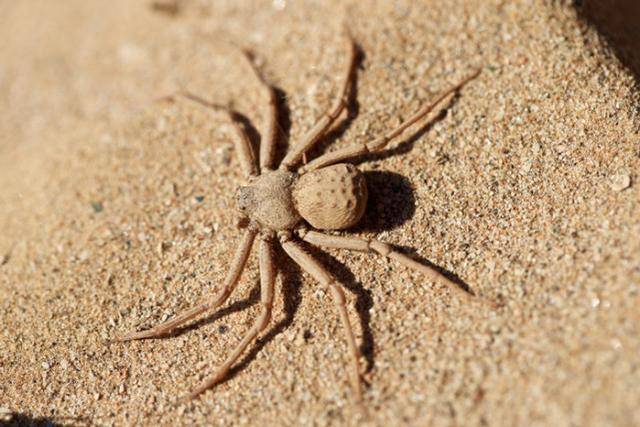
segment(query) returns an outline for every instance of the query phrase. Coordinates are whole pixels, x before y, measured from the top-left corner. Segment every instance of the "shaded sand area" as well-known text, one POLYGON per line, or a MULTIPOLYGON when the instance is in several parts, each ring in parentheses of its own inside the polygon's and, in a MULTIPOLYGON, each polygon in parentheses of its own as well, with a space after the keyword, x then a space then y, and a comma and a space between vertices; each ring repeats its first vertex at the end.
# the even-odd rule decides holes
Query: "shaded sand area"
POLYGON ((640 122, 635 78, 572 6, 561 2, 498 1, 352 2, 346 7, 334 2, 255 1, 93 2, 3 2, 0 30, 0 332, 0 404, 5 418, 97 425, 354 425, 640 425, 640 309, 640 122), (296 142, 330 103, 345 54, 339 34, 345 16, 362 52, 350 119, 312 154, 376 136, 395 125, 446 86, 480 65, 482 70, 433 126, 358 165, 366 172, 372 196, 364 222, 351 232, 364 237, 376 236, 458 275, 479 294, 505 302, 498 311, 467 304, 424 278, 381 258, 339 251, 314 252, 347 287, 352 319, 363 351, 369 419, 358 421, 347 382, 345 340, 329 295, 280 254, 274 320, 226 382, 187 405, 174 403, 220 364, 258 313, 258 270, 254 255, 227 307, 169 339, 113 344, 107 341, 126 330, 146 328, 168 318, 218 289, 240 235, 235 226, 234 188, 243 181, 223 117, 180 103, 154 101, 182 86, 213 102, 232 105, 262 130, 266 100, 230 42, 252 49, 263 72, 280 91, 283 134, 296 142))

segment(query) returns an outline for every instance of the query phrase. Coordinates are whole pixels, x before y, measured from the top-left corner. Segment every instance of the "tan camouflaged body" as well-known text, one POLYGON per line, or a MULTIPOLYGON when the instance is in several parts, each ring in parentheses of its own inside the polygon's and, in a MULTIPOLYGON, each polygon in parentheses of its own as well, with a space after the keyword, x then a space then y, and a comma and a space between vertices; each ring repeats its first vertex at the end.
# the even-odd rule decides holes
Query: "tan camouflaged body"
POLYGON ((316 229, 333 230, 346 229, 356 224, 361 218, 365 211, 368 193, 364 175, 352 164, 335 164, 299 176, 287 171, 277 171, 266 173, 255 178, 246 186, 239 188, 237 195, 238 208, 251 219, 272 230, 293 230, 303 219, 316 229))

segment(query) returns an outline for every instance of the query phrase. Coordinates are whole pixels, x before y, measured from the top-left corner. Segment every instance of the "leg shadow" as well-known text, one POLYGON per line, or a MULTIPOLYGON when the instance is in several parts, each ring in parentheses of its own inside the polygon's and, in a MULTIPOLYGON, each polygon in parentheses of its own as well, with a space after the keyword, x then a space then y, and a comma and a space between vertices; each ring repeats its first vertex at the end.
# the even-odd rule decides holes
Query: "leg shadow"
POLYGON ((351 76, 351 83, 347 97, 346 109, 347 115, 342 121, 335 125, 325 134, 318 141, 307 153, 308 158, 312 159, 317 157, 322 153, 327 151, 328 146, 340 138, 349 127, 353 121, 359 114, 360 105, 358 101, 358 92, 357 87, 358 75, 358 71, 361 67, 365 56, 364 52, 359 45, 355 44, 355 63, 353 69, 353 73, 351 76))
POLYGON ((276 142, 276 146, 274 160, 274 166, 279 165, 288 148, 288 143, 290 135, 291 123, 291 112, 287 102, 287 95, 281 88, 272 86, 276 94, 277 127, 276 142))
MULTIPOLYGON (((217 310, 211 314, 191 323, 188 323, 184 326, 180 326, 175 328, 171 331, 157 337, 141 338, 140 341, 159 339, 173 338, 206 325, 210 324, 231 314, 245 309, 256 303, 260 300, 260 290, 258 285, 252 289, 249 296, 226 307, 217 310)), ((153 326, 148 327, 140 330, 147 330, 153 326)), ((118 343, 118 341, 110 341, 110 343, 118 343)))
POLYGON ((478 298, 478 296, 469 285, 465 282, 456 274, 442 267, 435 264, 417 253, 415 248, 395 245, 393 245, 393 248, 409 256, 420 263, 434 269, 450 280, 463 290, 473 296, 478 298))
POLYGON ((263 349, 265 345, 290 326, 293 322, 301 300, 300 285, 301 287, 301 272, 298 267, 294 264, 282 250, 279 245, 275 245, 276 247, 275 253, 276 263, 279 272, 282 276, 282 293, 284 304, 285 318, 273 326, 265 336, 258 338, 250 348, 249 352, 233 367, 230 370, 228 374, 219 384, 226 382, 234 377, 256 358, 257 354, 263 349))
POLYGON ((260 290, 259 285, 253 287, 248 297, 216 311, 210 315, 203 318, 186 326, 177 328, 173 331, 164 336, 166 337, 174 337, 212 323, 229 315, 243 310, 257 303, 260 299, 260 290))
POLYGON ((393 156, 402 155, 410 152, 417 141, 434 127, 434 126, 445 118, 449 109, 455 104, 459 97, 459 93, 456 93, 452 98, 450 102, 445 105, 435 117, 416 130, 413 134, 399 144, 392 148, 377 152, 366 154, 359 157, 352 162, 353 163, 357 164, 370 161, 379 161, 393 156))
POLYGON ((326 267, 347 290, 356 296, 356 302, 355 307, 359 317, 362 334, 362 343, 360 347, 360 352, 365 358, 367 364, 365 368, 365 372, 369 372, 374 367, 375 357, 375 342, 370 324, 371 320, 370 310, 373 306, 373 299, 371 295, 371 291, 367 289, 359 282, 355 278, 352 272, 340 262, 323 250, 312 245, 305 244, 305 248, 312 256, 320 261, 322 265, 326 267))
POLYGON ((231 113, 232 119, 240 123, 244 129, 247 137, 251 143, 253 153, 258 153, 261 137, 259 132, 248 117, 242 113, 234 110, 231 113))

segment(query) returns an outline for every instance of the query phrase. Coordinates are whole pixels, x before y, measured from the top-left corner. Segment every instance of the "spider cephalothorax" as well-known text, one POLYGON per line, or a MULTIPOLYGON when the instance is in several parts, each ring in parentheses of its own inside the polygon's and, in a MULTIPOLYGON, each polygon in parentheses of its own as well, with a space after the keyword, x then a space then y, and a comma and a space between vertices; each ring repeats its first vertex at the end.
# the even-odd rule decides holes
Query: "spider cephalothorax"
POLYGON ((291 172, 278 170, 266 172, 256 177, 252 177, 247 185, 239 187, 236 196, 237 208, 251 220, 265 228, 278 231, 292 229, 302 220, 301 216, 295 208, 292 194, 293 186, 297 179, 297 175, 291 172))
MULTIPOLYGON (((259 260, 261 291, 261 312, 255 324, 216 372, 187 397, 191 398, 219 383, 246 348, 268 324, 271 314, 276 273, 272 249, 278 242, 290 257, 321 284, 330 290, 333 297, 346 333, 351 359, 350 378, 357 402, 362 402, 362 394, 359 367, 359 352, 348 315, 345 297, 340 283, 315 259, 304 250, 300 240, 319 246, 355 250, 382 255, 426 275, 428 279, 444 284, 463 297, 477 301, 487 301, 468 293, 431 266, 420 263, 380 241, 324 233, 308 229, 341 230, 354 226, 361 218, 366 208, 367 188, 363 174, 354 166, 345 162, 354 157, 371 152, 381 150, 413 124, 423 119, 441 102, 455 93, 467 82, 478 75, 479 70, 448 89, 392 131, 370 142, 353 144, 325 154, 299 168, 298 165, 307 151, 329 130, 345 108, 354 70, 355 46, 347 37, 349 57, 344 72, 338 96, 328 110, 301 142, 292 146, 277 170, 273 169, 277 122, 274 90, 266 84, 247 55, 251 69, 269 98, 269 120, 260 149, 258 166, 249 140, 230 110, 216 108, 227 115, 236 132, 235 145, 247 183, 237 189, 236 202, 246 227, 227 276, 220 290, 210 299, 164 323, 145 331, 128 333, 118 339, 123 341, 164 336, 178 326, 209 310, 215 309, 225 302, 235 287, 249 256, 254 241, 259 236, 259 260)), ((197 102, 201 106, 212 106, 194 94, 182 93, 187 98, 197 102)))

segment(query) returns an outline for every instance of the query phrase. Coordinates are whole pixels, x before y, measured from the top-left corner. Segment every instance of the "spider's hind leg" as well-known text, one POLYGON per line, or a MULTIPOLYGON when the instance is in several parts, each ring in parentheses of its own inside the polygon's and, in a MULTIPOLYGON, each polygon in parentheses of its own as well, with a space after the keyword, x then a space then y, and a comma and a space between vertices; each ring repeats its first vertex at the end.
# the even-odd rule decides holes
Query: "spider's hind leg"
POLYGON ((404 254, 397 251, 391 246, 383 242, 375 240, 369 240, 353 237, 338 236, 312 231, 306 231, 301 234, 301 238, 306 241, 317 246, 341 249, 345 249, 378 254, 391 259, 406 267, 426 275, 429 279, 446 286, 457 295, 463 299, 470 302, 479 302, 487 305, 493 308, 500 306, 495 302, 483 297, 477 296, 450 279, 435 268, 419 262, 404 254))
POLYGON ((362 408, 363 395, 359 364, 360 353, 357 346, 353 330, 348 315, 345 295, 340 285, 332 275, 315 259, 304 251, 301 245, 294 240, 290 240, 289 236, 282 235, 280 240, 284 251, 305 271, 324 286, 329 289, 332 295, 346 334, 347 342, 351 358, 350 379, 356 402, 362 408))

